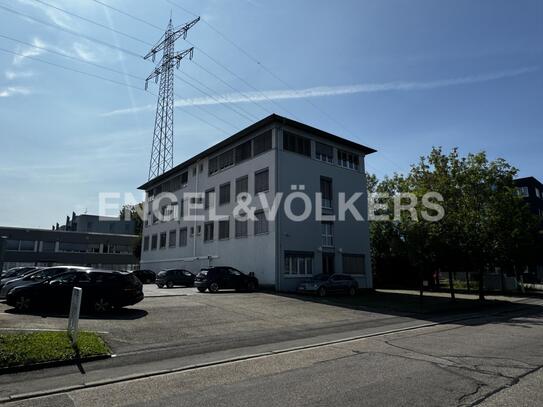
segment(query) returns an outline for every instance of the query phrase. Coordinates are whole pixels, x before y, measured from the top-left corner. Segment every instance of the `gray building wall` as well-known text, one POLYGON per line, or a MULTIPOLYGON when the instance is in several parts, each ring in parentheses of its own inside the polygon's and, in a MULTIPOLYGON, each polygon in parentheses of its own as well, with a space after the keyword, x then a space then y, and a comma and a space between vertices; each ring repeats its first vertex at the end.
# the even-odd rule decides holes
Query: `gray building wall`
MULTIPOLYGON (((278 162, 278 190, 286 195, 291 192, 291 185, 305 185, 305 191, 312 199, 313 204, 311 217, 305 222, 290 221, 282 210, 279 220, 278 262, 279 266, 279 289, 286 291, 294 290, 303 279, 308 277, 286 275, 284 271, 285 252, 310 252, 314 254, 313 274, 323 273, 322 254, 327 253, 334 254, 334 269, 336 273, 343 272, 342 258, 343 254, 355 254, 364 256, 365 268, 363 275, 354 275, 358 282, 360 288, 372 288, 372 280, 369 231, 368 221, 358 222, 348 213, 344 222, 338 221, 334 222, 333 231, 334 247, 323 247, 321 222, 316 220, 315 194, 320 191, 320 181, 322 176, 332 180, 333 198, 332 211, 325 211, 324 214, 338 216, 338 192, 344 192, 347 200, 356 192, 363 192, 362 197, 356 201, 355 207, 366 221, 368 212, 367 201, 367 188, 364 163, 362 158, 359 170, 346 169, 335 164, 323 162, 315 158, 315 142, 311 143, 312 155, 308 157, 283 149, 282 128, 278 132, 279 147, 278 162)), ((334 158, 338 147, 346 151, 345 147, 300 131, 286 127, 288 131, 307 137, 334 147, 334 158)), ((303 212, 303 204, 295 200, 292 206, 295 215, 303 212)))
MULTIPOLYGON (((230 214, 230 239, 218 240, 218 221, 214 221, 214 239, 210 242, 204 242, 204 221, 175 220, 144 225, 141 259, 141 267, 157 271, 168 268, 184 268, 196 273, 203 267, 210 265, 228 265, 246 272, 254 272, 261 285, 272 286, 281 291, 294 290, 307 275, 292 276, 285 273, 285 252, 311 252, 313 257, 313 275, 322 272, 322 252, 334 253, 335 272, 343 272, 343 254, 364 256, 364 265, 355 277, 361 288, 372 288, 372 282, 368 223, 355 221, 348 215, 347 222, 334 222, 334 247, 323 247, 321 222, 315 220, 315 193, 320 191, 320 177, 324 176, 333 180, 334 212, 338 216, 337 192, 345 192, 348 197, 357 192, 365 192, 356 204, 357 209, 367 220, 367 203, 364 153, 370 153, 374 151, 332 135, 319 135, 323 131, 290 127, 287 120, 274 120, 268 117, 266 126, 253 126, 241 136, 234 135, 235 141, 223 142, 159 177, 156 181, 152 180, 140 187, 148 191, 188 170, 188 179, 185 187, 173 192, 180 203, 185 192, 204 192, 213 187, 218 201, 220 184, 231 182, 231 203, 224 206, 216 206, 217 215, 230 214), (249 192, 254 198, 252 204, 260 209, 260 203, 254 196, 255 173, 265 168, 269 170, 269 190, 265 194, 270 205, 278 191, 284 193, 277 220, 269 223, 268 234, 254 235, 254 223, 249 221, 247 238, 235 238, 235 223, 231 214, 235 205, 235 179, 248 175, 249 179, 249 192), (248 160, 208 175, 209 159, 258 135, 272 128, 272 149, 248 160), (284 215, 284 201, 293 184, 304 185, 311 198, 313 206, 311 217, 304 222, 293 222, 284 215), (315 141, 320 141, 334 147, 334 161, 337 147, 355 154, 360 158, 360 167, 356 170, 341 167, 334 163, 328 163, 315 159, 315 141), (283 128, 311 139, 311 158, 282 149, 283 128), (160 242, 160 234, 165 233, 168 239, 171 230, 176 230, 176 245, 171 248, 168 241, 165 248, 151 250, 152 235, 160 242), (180 228, 187 228, 188 240, 186 247, 179 247, 179 232, 180 228), (149 238, 149 249, 145 251, 145 237, 149 238), (190 227, 195 229, 194 237, 190 236, 190 227), (201 232, 197 233, 199 225, 201 232)), ((184 203, 184 215, 188 214, 186 201, 184 203)))
POLYGON ((6 249, 4 253, 4 268, 13 267, 19 265, 26 265, 49 266, 66 264, 119 269, 131 269, 138 263, 138 259, 134 255, 134 248, 138 241, 138 236, 58 231, 39 229, 0 227, 0 236, 6 236, 6 249))

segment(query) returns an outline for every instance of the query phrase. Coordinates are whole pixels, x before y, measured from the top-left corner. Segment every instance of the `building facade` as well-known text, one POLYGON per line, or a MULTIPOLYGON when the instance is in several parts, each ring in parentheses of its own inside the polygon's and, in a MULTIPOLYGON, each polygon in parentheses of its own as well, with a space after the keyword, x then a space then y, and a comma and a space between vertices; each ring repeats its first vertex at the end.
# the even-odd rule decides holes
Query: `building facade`
POLYGON ((9 227, 0 227, 0 235, 3 239, 3 269, 19 266, 45 266, 68 265, 89 266, 99 268, 125 270, 134 269, 139 262, 133 251, 139 242, 139 236, 133 235, 108 234, 100 233, 90 233, 9 227))
POLYGON ((136 224, 135 220, 119 218, 85 214, 76 215, 73 211, 71 218, 67 215, 65 224, 63 225, 56 224, 52 229, 57 230, 81 232, 104 233, 111 234, 136 234, 136 224))
POLYGON ((141 259, 141 267, 156 271, 166 268, 182 267, 195 272, 207 265, 229 265, 245 272, 254 272, 261 284, 282 291, 295 290, 301 280, 320 273, 350 273, 357 279, 361 288, 372 288, 365 170, 364 157, 375 150, 281 116, 271 115, 139 187, 147 192, 141 259), (351 197, 351 211, 341 210, 351 197))
MULTIPOLYGON (((540 218, 540 247, 543 247, 543 185, 540 181, 533 177, 518 178, 514 182, 517 188, 518 194, 522 197, 529 207, 531 212, 540 218)), ((543 254, 539 253, 537 257, 536 263, 529 266, 527 272, 535 281, 543 282, 543 254)))

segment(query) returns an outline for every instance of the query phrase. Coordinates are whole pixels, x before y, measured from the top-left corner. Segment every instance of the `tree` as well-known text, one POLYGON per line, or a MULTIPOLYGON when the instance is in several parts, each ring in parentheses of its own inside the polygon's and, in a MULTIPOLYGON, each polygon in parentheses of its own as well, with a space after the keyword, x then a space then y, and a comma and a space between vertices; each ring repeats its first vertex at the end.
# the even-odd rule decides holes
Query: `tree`
POLYGON ((131 220, 135 222, 135 234, 139 236, 136 244, 133 249, 133 253, 136 258, 140 259, 141 255, 142 238, 143 224, 143 211, 144 203, 137 203, 139 204, 131 205, 127 204, 122 207, 120 211, 120 219, 131 220))
POLYGON ((434 148, 428 156, 422 157, 406 176, 397 174, 380 182, 373 177, 369 178, 373 191, 393 193, 408 192, 417 198, 415 209, 417 216, 416 220, 406 212, 401 213, 399 221, 381 225, 382 221, 371 224, 372 256, 377 274, 385 272, 383 268, 391 258, 402 256, 419 276, 419 282, 440 271, 448 272, 451 296, 454 300, 454 291, 452 273, 459 270, 475 271, 479 278, 479 297, 484 300, 484 278, 486 270, 499 266, 503 270, 519 270, 528 258, 527 254, 536 252, 534 245, 537 240, 537 221, 517 194, 513 182, 517 170, 502 159, 489 161, 484 152, 460 157, 457 149, 453 149, 449 154, 444 154, 441 148, 434 148), (445 216, 437 222, 428 222, 421 219, 423 209, 422 196, 433 191, 442 195, 445 216))

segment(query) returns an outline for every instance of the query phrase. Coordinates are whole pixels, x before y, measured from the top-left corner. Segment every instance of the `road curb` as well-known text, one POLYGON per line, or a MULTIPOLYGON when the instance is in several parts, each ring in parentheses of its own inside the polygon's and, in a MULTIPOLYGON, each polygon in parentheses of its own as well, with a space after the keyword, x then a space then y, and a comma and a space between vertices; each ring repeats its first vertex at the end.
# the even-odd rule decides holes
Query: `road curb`
MULTIPOLYGON (((0 375, 18 373, 35 370, 71 365, 79 363, 89 362, 111 358, 112 355, 97 355, 88 357, 75 359, 53 361, 23 365, 16 366, 4 368, 0 368, 0 375)), ((4 399, 0 399, 0 403, 1 401, 4 399)))

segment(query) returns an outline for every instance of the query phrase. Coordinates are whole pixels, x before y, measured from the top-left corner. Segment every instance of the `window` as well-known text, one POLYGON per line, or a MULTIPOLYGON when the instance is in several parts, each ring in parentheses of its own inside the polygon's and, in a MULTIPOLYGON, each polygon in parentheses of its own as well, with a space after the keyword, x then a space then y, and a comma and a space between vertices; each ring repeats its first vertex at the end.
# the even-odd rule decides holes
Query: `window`
POLYGON ((179 231, 179 246, 187 246, 187 228, 185 227, 186 228, 181 228, 179 231))
POLYGON ((230 225, 230 221, 228 218, 227 220, 223 220, 219 221, 219 239, 229 239, 230 225))
POLYGON ((542 195, 540 190, 539 190, 536 186, 535 191, 537 198, 542 198, 542 195))
POLYGON ((204 165, 203 163, 200 163, 199 168, 199 172, 202 173, 203 173, 204 165))
POLYGON ((255 212, 255 217, 256 219, 254 225, 254 233, 255 235, 268 233, 268 221, 265 215, 265 211, 260 210, 255 212))
POLYGON ((238 178, 236 181, 236 188, 235 192, 236 196, 236 201, 238 196, 241 193, 247 193, 248 191, 248 176, 243 176, 245 177, 238 178))
POLYGON ((248 222, 246 218, 242 219, 236 219, 235 222, 235 237, 238 238, 247 237, 248 235, 248 222))
POLYGON ((272 147, 272 131, 271 129, 266 132, 254 138, 254 154, 255 156, 271 149, 272 147))
POLYGON ((359 159, 358 155, 340 150, 338 150, 338 164, 343 167, 346 168, 357 170, 359 169, 359 159))
POLYGON ((195 176, 196 176, 197 172, 197 166, 194 166, 192 170, 192 175, 195 176))
POLYGON ((164 233, 160 233, 160 249, 162 249, 166 247, 166 241, 167 237, 166 232, 162 232, 164 233))
POLYGON ((222 205, 230 203, 230 183, 227 183, 220 186, 219 197, 219 204, 222 205))
POLYGON ((214 199, 214 188, 205 191, 204 208, 205 209, 209 209, 210 207, 214 207, 214 202, 211 206, 210 203, 213 196, 214 199))
POLYGON ((31 240, 21 240, 20 243, 19 251, 34 251, 35 243, 35 241, 31 240))
POLYGON ((214 222, 208 222, 204 224, 204 241, 210 241, 214 240, 214 222))
POLYGON ((198 237, 200 234, 201 236, 201 225, 198 225, 196 230, 197 232, 198 237))
POLYGON ((325 246, 332 246, 334 245, 333 240, 333 223, 331 222, 322 222, 322 245, 325 246))
POLYGON ((6 250, 9 251, 18 251, 19 249, 19 240, 9 239, 8 239, 6 243, 6 250))
POLYGON ((56 244, 56 242, 54 241, 43 241, 42 244, 42 252, 55 252, 56 244))
POLYGON ((178 207, 179 213, 179 220, 182 220, 184 216, 184 200, 180 200, 178 207))
POLYGON ((186 186, 188 182, 188 171, 187 171, 183 173, 182 173, 179 178, 180 178, 180 187, 182 188, 186 186))
POLYGON ((343 257, 343 274, 365 274, 365 259, 364 255, 350 254, 343 254, 342 259, 343 257))
POLYGON ((209 175, 213 174, 220 170, 224 169, 233 165, 234 163, 234 149, 231 149, 209 160, 209 175))
POLYGON ((285 252, 285 258, 284 273, 287 275, 300 276, 313 275, 313 253, 309 252, 285 252))
POLYGON ((145 236, 144 238, 143 245, 143 249, 144 251, 148 251, 149 249, 149 236, 145 236))
POLYGON ((316 159, 327 162, 332 163, 333 163, 333 147, 328 145, 317 142, 316 145, 316 159))
POLYGON ((269 171, 270 170, 266 169, 255 173, 255 194, 259 193, 260 192, 264 192, 269 190, 269 171))
POLYGON ((252 148, 252 141, 250 140, 240 145, 235 148, 235 162, 238 163, 248 159, 251 158, 252 148))
POLYGON ((177 232, 176 230, 172 230, 169 232, 169 236, 168 245, 170 248, 175 247, 176 247, 177 243, 177 232))
POLYGON ((155 250, 157 249, 157 245, 158 237, 155 233, 155 235, 152 235, 151 240, 151 250, 155 250))
POLYGON ((529 190, 527 186, 520 186, 522 187, 518 187, 518 194, 523 197, 529 197, 529 190))
POLYGON ((310 139, 306 138, 287 131, 283 131, 283 149, 289 151, 308 156, 311 156, 310 139))
POLYGON ((194 237, 194 227, 191 227, 190 230, 190 236, 193 237, 194 237))
POLYGON ((331 209, 332 207, 332 182, 331 178, 321 177, 320 182, 320 191, 322 195, 322 207, 324 208, 331 209))

